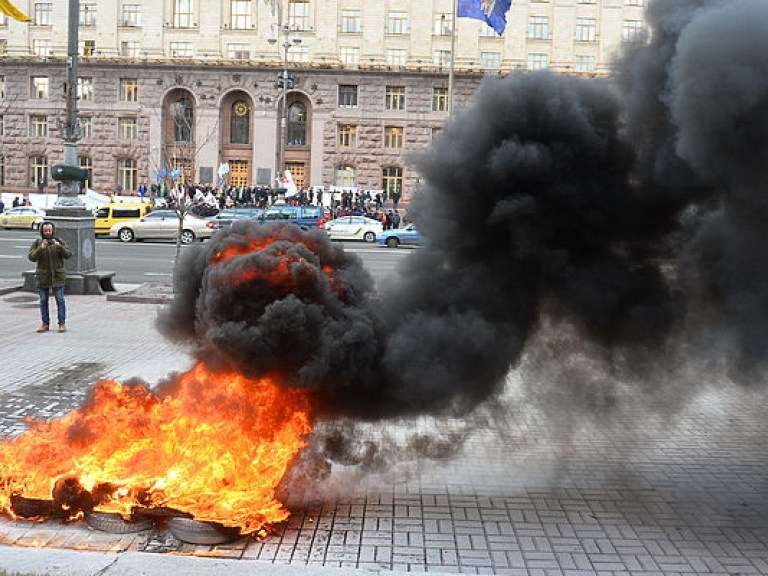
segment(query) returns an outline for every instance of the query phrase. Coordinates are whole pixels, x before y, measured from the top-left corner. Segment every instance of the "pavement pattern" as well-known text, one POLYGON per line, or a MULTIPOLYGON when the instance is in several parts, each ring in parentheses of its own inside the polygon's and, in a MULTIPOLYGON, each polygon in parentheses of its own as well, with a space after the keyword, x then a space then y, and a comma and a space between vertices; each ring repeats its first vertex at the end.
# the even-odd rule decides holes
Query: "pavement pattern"
MULTIPOLYGON (((29 550, 29 558, 85 550, 157 567, 201 556, 251 567, 273 566, 272 572, 302 566, 306 574, 398 573, 411 572, 553 576, 645 576, 691 574, 733 575, 768 574, 768 425, 766 396, 724 385, 693 398, 688 406, 663 423, 639 413, 619 426, 554 427, 533 408, 510 397, 495 407, 493 424, 473 431, 454 453, 399 459, 381 473, 365 473, 355 466, 335 466, 328 480, 302 486, 284 497, 292 516, 264 538, 244 538, 226 546, 195 546, 179 542, 161 528, 123 535, 94 531, 81 522, 66 524, 54 521, 36 523, 0 518, 0 568, 19 568, 18 551, 29 550)), ((56 418, 78 406, 97 378, 140 379, 153 384, 171 372, 189 369, 193 363, 186 350, 161 338, 153 324, 161 304, 110 300, 103 296, 68 296, 68 333, 34 333, 39 322, 35 294, 7 290, 0 298, 0 436, 11 437, 24 431, 24 417, 56 418)), ((392 422, 360 431, 369 437, 402 440, 415 433, 462 429, 463 420, 437 422, 424 418, 413 422, 392 422)), ((80 555, 82 573, 117 573, 89 567, 92 557, 80 555)), ((59 573, 49 561, 43 571, 52 574, 59 573)), ((125 567, 124 573, 150 573, 125 567)), ((78 566, 71 558, 61 565, 78 566)))

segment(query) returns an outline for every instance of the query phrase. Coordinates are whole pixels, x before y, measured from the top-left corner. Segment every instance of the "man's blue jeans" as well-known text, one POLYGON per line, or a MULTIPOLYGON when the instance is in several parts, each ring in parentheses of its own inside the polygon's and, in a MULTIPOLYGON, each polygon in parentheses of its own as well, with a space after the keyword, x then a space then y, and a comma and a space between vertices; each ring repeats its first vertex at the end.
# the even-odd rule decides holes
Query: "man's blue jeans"
POLYGON ((49 300, 49 290, 52 290, 56 301, 57 306, 58 324, 66 324, 66 307, 64 295, 64 286, 57 286, 59 287, 47 288, 38 288, 39 300, 42 324, 50 325, 49 300))

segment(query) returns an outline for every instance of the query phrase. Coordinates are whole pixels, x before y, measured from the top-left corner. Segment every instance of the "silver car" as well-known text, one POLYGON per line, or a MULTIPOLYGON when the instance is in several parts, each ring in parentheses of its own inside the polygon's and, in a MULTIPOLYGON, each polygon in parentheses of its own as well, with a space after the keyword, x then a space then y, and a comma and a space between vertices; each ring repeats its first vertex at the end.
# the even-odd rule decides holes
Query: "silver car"
MULTIPOLYGON (((147 239, 176 239, 179 235, 179 213, 169 210, 156 210, 138 220, 118 223, 111 227, 109 234, 111 238, 117 238, 123 242, 129 242, 147 239)), ((207 221, 190 214, 184 215, 181 237, 182 244, 189 244, 198 239, 210 238, 214 230, 208 225, 207 221)))

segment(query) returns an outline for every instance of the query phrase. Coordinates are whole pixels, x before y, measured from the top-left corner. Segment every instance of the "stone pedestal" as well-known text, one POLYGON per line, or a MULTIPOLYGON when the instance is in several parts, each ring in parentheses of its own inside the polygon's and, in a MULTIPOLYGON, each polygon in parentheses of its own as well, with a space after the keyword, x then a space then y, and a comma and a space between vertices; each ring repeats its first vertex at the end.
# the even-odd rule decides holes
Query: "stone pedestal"
MULTIPOLYGON (((94 217, 84 209, 75 207, 56 207, 47 211, 46 220, 52 222, 56 229, 56 235, 64 241, 72 252, 72 256, 66 261, 67 279, 65 288, 66 294, 81 295, 103 294, 115 290, 112 282, 115 272, 96 271, 95 252, 94 217)), ((36 291, 35 275, 33 271, 23 272, 24 283, 23 290, 36 291)))

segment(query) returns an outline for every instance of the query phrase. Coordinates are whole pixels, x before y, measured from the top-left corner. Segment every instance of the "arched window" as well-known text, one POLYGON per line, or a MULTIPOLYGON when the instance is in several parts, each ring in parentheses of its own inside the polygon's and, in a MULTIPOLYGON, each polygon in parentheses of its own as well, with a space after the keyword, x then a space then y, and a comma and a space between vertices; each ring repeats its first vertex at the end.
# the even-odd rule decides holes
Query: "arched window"
POLYGON ((194 117, 193 109, 193 105, 190 99, 186 97, 183 97, 169 106, 170 113, 173 120, 174 132, 174 142, 191 142, 192 138, 194 117))
POLYGON ((288 125, 287 146, 306 146, 307 114, 306 107, 300 102, 295 102, 289 106, 287 115, 288 119, 288 125))
POLYGON ((246 102, 239 100, 232 104, 230 124, 231 131, 230 144, 250 144, 250 109, 246 102))

